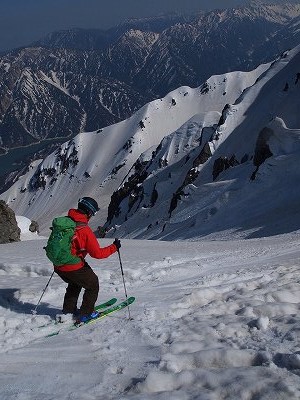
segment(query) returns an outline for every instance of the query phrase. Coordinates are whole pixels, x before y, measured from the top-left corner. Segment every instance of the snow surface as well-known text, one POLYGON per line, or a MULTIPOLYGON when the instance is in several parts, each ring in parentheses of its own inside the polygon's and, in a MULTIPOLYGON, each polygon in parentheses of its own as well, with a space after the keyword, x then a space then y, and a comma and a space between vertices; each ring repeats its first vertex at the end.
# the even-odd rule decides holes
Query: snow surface
MULTIPOLYGON (((300 292, 300 232, 259 239, 221 241, 177 242, 122 240, 121 253, 128 296, 136 295, 136 302, 130 306, 131 321, 126 309, 95 323, 71 332, 63 332, 57 336, 45 338, 55 327, 38 327, 49 324, 60 312, 65 286, 58 276, 54 275, 35 316, 32 312, 52 272, 52 268, 44 253, 45 240, 33 240, 10 244, 0 245, 0 330, 1 334, 0 389, 0 400, 39 400, 168 399, 183 400, 188 399, 213 400, 234 399, 241 400, 266 399, 295 400, 300 398, 300 318, 299 314, 300 292)), ((124 300, 124 290, 117 254, 105 260, 88 260, 100 278, 99 302, 115 296, 124 300)), ((110 239, 103 239, 100 245, 109 245, 110 239)))
POLYGON ((23 216, 16 216, 16 220, 19 228, 20 228, 21 232, 20 239, 24 241, 27 240, 36 240, 43 237, 39 236, 38 236, 37 232, 31 232, 29 229, 30 226, 32 222, 31 220, 23 216))

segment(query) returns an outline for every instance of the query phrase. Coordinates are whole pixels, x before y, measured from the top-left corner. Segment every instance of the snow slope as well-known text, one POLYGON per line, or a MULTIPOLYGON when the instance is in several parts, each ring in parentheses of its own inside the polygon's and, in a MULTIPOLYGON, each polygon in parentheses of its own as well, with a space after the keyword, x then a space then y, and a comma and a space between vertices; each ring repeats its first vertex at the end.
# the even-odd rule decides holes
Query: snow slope
POLYGON ((34 162, 9 190, 0 195, 19 215, 23 215, 38 222, 42 232, 48 233, 48 228, 53 216, 64 213, 71 207, 75 206, 79 197, 86 195, 95 197, 98 201, 102 210, 97 217, 98 225, 105 222, 107 215, 107 208, 112 194, 119 186, 141 154, 154 150, 166 136, 170 135, 196 114, 214 113, 214 118, 210 118, 212 124, 217 124, 220 114, 226 103, 232 103, 267 70, 270 65, 266 64, 249 73, 239 71, 212 77, 199 88, 182 87, 168 94, 165 98, 156 100, 147 104, 130 118, 117 124, 107 127, 100 131, 83 133, 76 136, 73 140, 62 145, 60 150, 50 155, 44 160, 34 162), (177 105, 172 105, 173 99, 177 105))
POLYGON ((111 223, 118 228, 113 234, 123 237, 171 240, 176 239, 195 239, 203 237, 222 238, 258 237, 278 233, 292 232, 300 227, 299 187, 298 183, 300 178, 298 165, 299 155, 300 123, 299 67, 300 55, 298 46, 273 63, 233 104, 228 104, 214 130, 207 130, 208 126, 214 126, 205 122, 209 114, 195 116, 161 143, 160 149, 144 168, 148 175, 142 183, 142 189, 135 190, 122 197, 111 223), (219 161, 223 162, 225 166, 215 173, 219 161), (152 199, 156 190, 155 203, 152 199))
MULTIPOLYGON (((133 321, 128 320, 127 309, 93 324, 49 338, 43 337, 54 328, 38 328, 60 314, 65 284, 55 275, 35 316, 31 313, 53 271, 43 251, 44 240, 28 241, 0 246, 0 331, 2 336, 0 366, 0 400, 66 400, 151 399, 244 400, 255 399, 298 400, 300 396, 300 320, 299 316, 300 286, 299 267, 300 253, 299 232, 270 238, 235 241, 174 242, 123 240, 121 252, 128 294, 136 296, 136 301, 130 308, 133 321)), ((106 260, 89 260, 101 282, 100 301, 115 296, 123 300, 124 293, 118 258, 114 255, 106 260)), ((110 244, 110 240, 104 239, 102 245, 110 244)))
POLYGON ((101 211, 92 223, 94 229, 107 221, 110 236, 167 240, 180 239, 243 237, 256 237, 291 232, 300 227, 299 186, 299 169, 296 163, 299 157, 300 101, 300 74, 299 69, 300 45, 268 64, 262 65, 252 72, 234 72, 212 77, 198 88, 181 87, 166 96, 145 105, 129 119, 95 132, 81 133, 44 160, 36 161, 1 197, 19 214, 38 221, 42 234, 48 235, 52 217, 65 213, 70 207, 74 207, 81 196, 92 196, 98 200, 101 211), (265 209, 264 203, 269 203, 269 209, 265 209))

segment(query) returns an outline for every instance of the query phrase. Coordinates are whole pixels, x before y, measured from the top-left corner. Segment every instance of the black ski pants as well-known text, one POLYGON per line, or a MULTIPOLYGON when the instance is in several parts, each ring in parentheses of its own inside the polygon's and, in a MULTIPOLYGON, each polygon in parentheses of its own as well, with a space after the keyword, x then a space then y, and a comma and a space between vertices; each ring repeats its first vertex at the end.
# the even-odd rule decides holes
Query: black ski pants
POLYGON ((79 315, 81 316, 90 314, 94 311, 94 307, 98 296, 99 290, 99 281, 97 276, 87 262, 85 262, 84 266, 78 270, 75 271, 63 272, 56 270, 56 273, 68 284, 64 298, 63 307, 63 313, 76 313, 78 300, 81 290, 85 288, 84 292, 81 306, 79 310, 79 315))

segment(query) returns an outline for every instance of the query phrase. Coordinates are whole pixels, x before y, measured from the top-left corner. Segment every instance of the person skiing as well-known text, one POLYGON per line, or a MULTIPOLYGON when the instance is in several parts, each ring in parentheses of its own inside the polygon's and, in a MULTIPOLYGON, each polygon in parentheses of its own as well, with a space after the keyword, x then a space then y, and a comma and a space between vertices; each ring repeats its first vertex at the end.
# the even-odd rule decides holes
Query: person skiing
POLYGON ((115 239, 111 245, 101 248, 94 233, 88 225, 89 219, 99 211, 98 203, 91 197, 84 197, 79 199, 77 209, 70 209, 68 215, 76 224, 75 234, 71 243, 71 251, 72 255, 79 257, 77 263, 60 265, 54 265, 54 271, 59 275, 62 280, 68 284, 65 294, 63 304, 63 314, 73 314, 76 319, 76 323, 85 322, 96 317, 100 314, 94 310, 99 291, 99 284, 98 277, 89 265, 85 260, 86 255, 90 255, 93 258, 99 259, 106 258, 118 251, 121 246, 119 239, 115 239), (77 304, 80 293, 83 288, 84 290, 81 307, 77 310, 77 304))

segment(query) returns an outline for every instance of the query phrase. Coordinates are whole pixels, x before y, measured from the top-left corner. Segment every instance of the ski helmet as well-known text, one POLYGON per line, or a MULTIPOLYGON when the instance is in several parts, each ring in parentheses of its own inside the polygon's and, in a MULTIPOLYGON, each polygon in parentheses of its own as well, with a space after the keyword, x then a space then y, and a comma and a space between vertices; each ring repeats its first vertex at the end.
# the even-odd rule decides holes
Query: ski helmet
POLYGON ((97 203, 93 198, 89 197, 84 197, 78 200, 78 209, 90 216, 94 216, 99 210, 98 204, 97 203))

